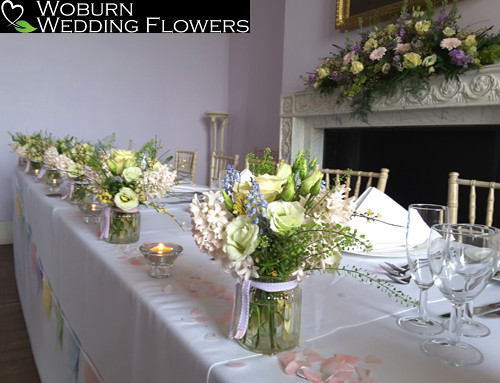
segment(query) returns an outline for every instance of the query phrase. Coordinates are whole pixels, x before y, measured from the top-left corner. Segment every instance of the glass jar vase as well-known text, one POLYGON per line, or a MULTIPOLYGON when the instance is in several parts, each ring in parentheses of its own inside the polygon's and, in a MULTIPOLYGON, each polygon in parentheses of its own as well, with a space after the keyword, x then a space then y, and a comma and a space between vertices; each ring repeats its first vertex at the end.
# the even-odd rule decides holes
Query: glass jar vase
MULTIPOLYGON (((293 284, 290 289, 275 291, 277 289, 270 286, 284 283, 279 277, 266 277, 262 276, 258 279, 252 279, 249 292, 248 325, 245 333, 241 338, 237 340, 241 346, 253 352, 265 354, 275 354, 295 348, 299 343, 300 338, 301 308, 302 294, 299 284, 293 284), (253 282, 263 283, 269 286, 271 291, 266 291, 253 285, 253 282)), ((290 278, 287 282, 296 282, 296 278, 290 278)))
POLYGON ((140 236, 140 231, 141 217, 139 211, 129 212, 113 208, 109 211, 109 227, 108 236, 103 238, 106 242, 117 244, 125 244, 137 242, 140 236))
POLYGON ((73 179, 70 183, 70 189, 71 187, 69 201, 72 204, 76 205, 88 203, 92 202, 93 195, 90 191, 88 185, 89 185, 88 181, 84 180, 73 181, 73 179))

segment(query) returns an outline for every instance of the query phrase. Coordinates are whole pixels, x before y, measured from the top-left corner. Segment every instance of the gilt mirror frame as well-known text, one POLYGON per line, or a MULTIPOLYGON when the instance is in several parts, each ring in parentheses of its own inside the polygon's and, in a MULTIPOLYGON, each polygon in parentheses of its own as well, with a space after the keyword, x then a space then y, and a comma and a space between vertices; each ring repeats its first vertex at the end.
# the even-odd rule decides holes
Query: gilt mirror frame
MULTIPOLYGON (((371 10, 356 14, 351 14, 351 4, 357 1, 363 2, 366 0, 336 0, 336 20, 335 27, 341 31, 359 29, 360 24, 358 20, 362 19, 362 25, 365 26, 376 24, 399 14, 404 4, 404 1, 395 0, 388 5, 386 1, 380 0, 379 4, 385 4, 387 5, 376 6, 376 0, 375 5, 371 10)), ((410 11, 413 6, 422 6, 422 9, 425 9, 426 0, 408 0, 407 6, 410 11)), ((441 5, 442 1, 433 0, 433 3, 441 5)))

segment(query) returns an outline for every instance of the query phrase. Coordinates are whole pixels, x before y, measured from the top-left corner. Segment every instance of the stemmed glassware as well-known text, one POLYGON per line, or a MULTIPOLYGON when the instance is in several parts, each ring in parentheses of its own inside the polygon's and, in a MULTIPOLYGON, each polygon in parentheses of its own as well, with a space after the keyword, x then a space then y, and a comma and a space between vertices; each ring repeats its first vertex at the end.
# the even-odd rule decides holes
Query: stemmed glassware
POLYGON ((466 304, 483 291, 497 268, 500 230, 489 226, 470 224, 439 224, 432 227, 428 254, 429 266, 437 286, 445 298, 449 300, 453 308, 449 323, 448 338, 430 339, 423 342, 422 347, 427 354, 445 363, 457 366, 470 366, 480 364, 483 359, 481 352, 473 346, 460 340, 461 317, 466 304))
POLYGON ((427 297, 428 289, 433 286, 434 282, 427 261, 428 242, 431 226, 437 224, 447 223, 449 219, 449 212, 448 207, 440 205, 430 204, 411 204, 408 209, 408 217, 406 239, 406 250, 409 267, 412 278, 419 288, 419 306, 417 316, 411 316, 403 317, 398 320, 398 324, 403 328, 409 331, 423 335, 436 335, 443 331, 443 327, 439 322, 428 317, 427 310, 427 297))
MULTIPOLYGON (((461 321, 461 335, 467 337, 475 337, 475 338, 488 336, 491 332, 489 328, 485 325, 474 320, 473 317, 473 312, 474 306, 472 301, 470 301, 465 304, 464 310, 462 314, 461 321)), ((443 321, 443 326, 448 329, 449 325, 449 319, 443 321)))

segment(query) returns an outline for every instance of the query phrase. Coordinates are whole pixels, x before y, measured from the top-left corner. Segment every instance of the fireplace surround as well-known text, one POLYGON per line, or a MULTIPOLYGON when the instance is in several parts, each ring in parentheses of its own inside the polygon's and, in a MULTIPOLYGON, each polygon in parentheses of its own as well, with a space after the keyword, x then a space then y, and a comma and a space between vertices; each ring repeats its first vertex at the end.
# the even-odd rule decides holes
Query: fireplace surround
POLYGON ((446 203, 447 174, 452 171, 459 171, 462 177, 487 177, 482 180, 500 181, 498 165, 500 161, 500 64, 484 66, 481 70, 469 70, 458 79, 447 81, 441 76, 433 77, 428 87, 417 96, 400 93, 391 98, 380 99, 374 104, 366 122, 353 117, 347 102, 340 104, 338 94, 325 96, 311 89, 281 96, 280 157, 289 161, 295 157, 299 150, 309 149, 323 167, 379 171, 380 167, 388 167, 391 171, 386 192, 403 205, 414 201, 418 197, 438 203, 446 203), (434 196, 429 192, 435 180, 428 173, 434 173, 441 183, 434 196), (392 164, 379 162, 385 158, 391 160, 392 164), (419 141, 426 144, 420 147, 419 141))

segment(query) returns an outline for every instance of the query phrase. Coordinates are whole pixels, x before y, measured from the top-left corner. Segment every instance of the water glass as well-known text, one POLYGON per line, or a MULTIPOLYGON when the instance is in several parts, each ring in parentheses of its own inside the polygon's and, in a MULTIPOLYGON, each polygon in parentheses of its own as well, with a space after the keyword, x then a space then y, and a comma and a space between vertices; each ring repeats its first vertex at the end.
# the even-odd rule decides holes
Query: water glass
POLYGON ((449 219, 449 210, 446 206, 431 204, 411 204, 408 209, 408 216, 406 238, 406 246, 407 258, 412 278, 419 288, 419 304, 417 316, 409 316, 400 318, 398 321, 399 326, 409 331, 423 335, 435 335, 443 332, 443 327, 439 322, 428 317, 427 310, 427 293, 429 288, 433 286, 434 281, 429 268, 427 257, 429 235, 432 225, 442 223, 447 223, 449 219))
POLYGON ((452 305, 447 338, 430 339, 422 343, 422 348, 427 354, 445 363, 456 366, 473 366, 481 363, 483 359, 482 354, 477 348, 460 340, 461 329, 461 319, 466 303, 471 301, 483 291, 497 268, 500 232, 497 228, 482 225, 468 224, 441 224, 432 226, 428 256, 430 269, 436 284, 443 295, 452 305))

